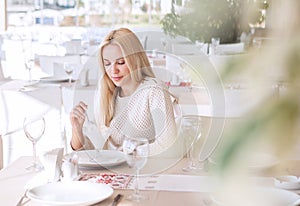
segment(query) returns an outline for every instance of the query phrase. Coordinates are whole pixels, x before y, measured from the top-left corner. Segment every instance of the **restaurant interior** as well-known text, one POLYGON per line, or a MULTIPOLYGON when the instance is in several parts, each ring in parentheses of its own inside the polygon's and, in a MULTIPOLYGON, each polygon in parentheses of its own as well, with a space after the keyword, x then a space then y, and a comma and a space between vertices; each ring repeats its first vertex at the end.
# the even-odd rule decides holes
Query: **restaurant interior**
MULTIPOLYGON (((300 1, 266 0, 1 0, 0 6, 0 205, 110 205, 114 206, 149 205, 172 205, 235 206, 244 205, 267 206, 300 206, 300 100, 299 96, 300 76, 300 1), (160 80, 171 97, 176 125, 176 141, 158 155, 151 156, 144 150, 141 139, 131 153, 125 150, 130 138, 123 140, 122 149, 104 149, 107 140, 98 123, 98 105, 95 100, 100 89, 99 83, 103 76, 100 71, 99 48, 106 35, 112 30, 123 27, 129 28, 138 38, 145 52, 156 78, 160 80), (83 130, 95 147, 91 150, 75 150, 71 147, 72 129, 70 115, 74 107, 82 101, 88 105, 83 130)), ((147 141, 147 148, 152 144, 147 141)))

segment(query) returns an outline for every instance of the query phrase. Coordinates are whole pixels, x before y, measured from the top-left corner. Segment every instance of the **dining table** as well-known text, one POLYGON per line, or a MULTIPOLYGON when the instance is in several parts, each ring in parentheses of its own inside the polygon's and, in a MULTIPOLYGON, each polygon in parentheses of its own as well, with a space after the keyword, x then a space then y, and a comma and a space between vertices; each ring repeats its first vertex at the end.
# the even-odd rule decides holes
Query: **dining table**
MULTIPOLYGON (((128 195, 132 193, 132 187, 116 188, 113 187, 113 194, 102 201, 93 205, 112 205, 113 199, 119 194, 124 196, 118 204, 119 206, 136 205, 172 205, 176 206, 187 205, 201 205, 206 206, 213 205, 217 205, 212 198, 214 193, 222 186, 218 184, 216 173, 215 166, 212 162, 207 161, 203 170, 198 173, 193 173, 185 172, 181 169, 187 164, 188 160, 185 156, 183 157, 174 159, 170 158, 150 159, 145 167, 148 172, 143 175, 139 178, 141 193, 148 198, 138 203, 127 200, 128 195)), ((31 172, 25 169, 29 165, 32 160, 32 156, 22 156, 0 171, 0 195, 1 205, 16 205, 26 190, 33 181, 42 172, 31 172)), ((113 174, 118 175, 131 174, 130 169, 125 162, 122 164, 108 168, 103 167, 97 168, 80 168, 80 176, 92 174, 113 174)), ((262 170, 253 172, 251 177, 254 181, 258 182, 260 186, 275 188, 274 179, 271 175, 273 165, 262 170)), ((299 160, 293 159, 288 159, 284 161, 280 161, 275 167, 277 168, 280 164, 280 170, 276 170, 278 174, 300 175, 300 164, 299 160)), ((21 205, 45 205, 40 202, 35 201, 25 197, 21 205)), ((290 190, 296 195, 300 190, 290 190)))

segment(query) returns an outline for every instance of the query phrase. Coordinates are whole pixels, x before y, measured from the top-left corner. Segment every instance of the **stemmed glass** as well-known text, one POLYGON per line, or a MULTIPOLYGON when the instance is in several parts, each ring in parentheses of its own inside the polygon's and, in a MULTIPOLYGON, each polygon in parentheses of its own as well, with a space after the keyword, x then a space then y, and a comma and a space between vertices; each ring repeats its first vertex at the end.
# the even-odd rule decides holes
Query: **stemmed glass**
POLYGON ((25 169, 35 171, 39 171, 44 168, 43 167, 37 160, 36 149, 36 144, 40 139, 44 133, 45 129, 45 121, 44 117, 40 116, 29 116, 24 118, 23 127, 26 137, 32 142, 33 148, 33 161, 32 165, 25 169))
POLYGON ((211 39, 212 51, 213 56, 214 55, 218 54, 218 48, 220 44, 220 38, 218 37, 212 37, 211 39))
POLYGON ((183 171, 190 172, 200 172, 202 169, 202 167, 199 160, 199 150, 200 148, 195 146, 199 146, 198 143, 200 139, 201 135, 201 117, 196 115, 188 115, 182 117, 181 125, 180 129, 181 133, 181 136, 183 136, 185 144, 187 154, 188 164, 187 166, 183 168, 183 171))
POLYGON ((139 202, 145 199, 146 199, 146 197, 140 194, 138 183, 139 179, 139 171, 144 167, 147 162, 149 153, 149 144, 148 139, 144 138, 137 138, 125 137, 123 143, 123 151, 125 155, 126 160, 129 167, 134 168, 136 173, 135 176, 136 177, 135 182, 134 193, 129 196, 128 199, 137 202, 139 202))
POLYGON ((25 54, 25 66, 29 73, 29 82, 32 82, 32 76, 31 71, 34 66, 35 62, 34 54, 30 52, 29 52, 25 54))
POLYGON ((167 39, 163 37, 160 39, 163 47, 163 51, 166 52, 167 40, 167 39))
POLYGON ((74 67, 75 65, 71 63, 64 63, 64 69, 66 73, 69 77, 69 86, 71 87, 72 76, 71 76, 74 70, 74 67))

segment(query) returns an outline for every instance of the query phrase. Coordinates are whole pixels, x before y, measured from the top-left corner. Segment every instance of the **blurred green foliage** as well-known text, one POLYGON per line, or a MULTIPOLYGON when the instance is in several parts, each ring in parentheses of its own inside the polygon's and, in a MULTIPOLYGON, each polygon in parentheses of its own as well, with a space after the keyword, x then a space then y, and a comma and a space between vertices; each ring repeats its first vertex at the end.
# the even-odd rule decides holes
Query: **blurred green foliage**
POLYGON ((211 38, 217 36, 221 38, 221 43, 230 43, 238 41, 238 38, 242 32, 250 32, 249 23, 258 23, 264 20, 264 16, 261 12, 262 9, 267 9, 269 5, 267 2, 261 2, 250 0, 189 0, 180 14, 175 11, 173 3, 171 13, 166 14, 160 22, 165 33, 166 33, 172 36, 180 35, 185 36, 194 41, 198 40, 208 42, 210 42, 211 38))

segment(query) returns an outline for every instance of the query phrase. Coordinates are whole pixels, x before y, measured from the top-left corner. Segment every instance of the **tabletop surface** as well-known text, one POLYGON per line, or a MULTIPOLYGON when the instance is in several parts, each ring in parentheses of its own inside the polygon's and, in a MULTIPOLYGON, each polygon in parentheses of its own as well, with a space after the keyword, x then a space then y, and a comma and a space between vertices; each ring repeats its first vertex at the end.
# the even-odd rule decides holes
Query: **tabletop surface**
MULTIPOLYGON (((187 162, 186 158, 183 158, 170 167, 156 174, 157 177, 177 177, 177 181, 169 182, 164 188, 156 189, 141 190, 142 194, 148 196, 147 200, 143 201, 142 205, 198 205, 211 205, 211 195, 216 188, 212 187, 210 177, 213 177, 212 168, 202 170, 199 174, 190 174, 182 171, 182 168, 187 162), (189 180, 190 188, 194 187, 191 181, 195 181, 195 185, 197 185, 197 190, 193 191, 189 191, 187 185, 180 188, 180 179, 189 180)), ((26 184, 38 175, 38 173, 30 172, 25 169, 30 163, 33 157, 23 156, 15 161, 4 169, 0 171, 0 194, 1 204, 6 205, 16 205, 18 201, 24 193, 26 184)), ((133 203, 125 198, 133 191, 130 189, 115 189, 113 195, 107 199, 95 205, 110 205, 112 202, 114 197, 119 193, 125 196, 119 204, 120 206, 124 205, 141 205, 138 203, 133 203)), ((281 171, 282 172, 288 173, 296 175, 300 175, 300 167, 299 160, 290 160, 282 164, 281 171)), ((270 186, 273 187, 273 178, 268 176, 268 173, 258 173, 253 176, 255 180, 266 186, 270 186)), ((87 174, 94 174, 111 173, 115 171, 123 172, 128 169, 127 164, 119 166, 119 170, 110 171, 105 169, 93 170, 83 170, 80 172, 87 174)), ((33 201, 32 201, 24 200, 25 205, 42 205, 33 201)), ((161 159, 161 162, 168 162, 171 160, 165 159, 161 159)), ((293 192, 299 192, 297 189, 293 192)))

